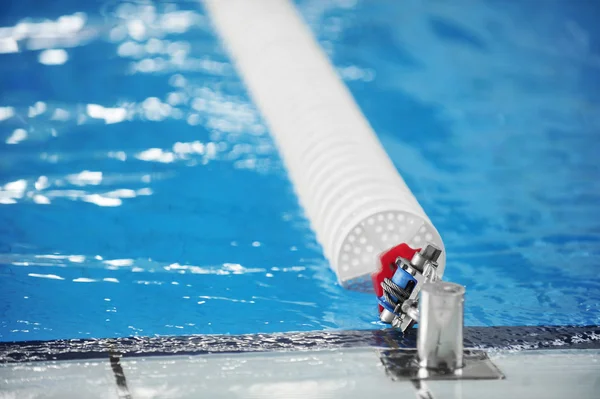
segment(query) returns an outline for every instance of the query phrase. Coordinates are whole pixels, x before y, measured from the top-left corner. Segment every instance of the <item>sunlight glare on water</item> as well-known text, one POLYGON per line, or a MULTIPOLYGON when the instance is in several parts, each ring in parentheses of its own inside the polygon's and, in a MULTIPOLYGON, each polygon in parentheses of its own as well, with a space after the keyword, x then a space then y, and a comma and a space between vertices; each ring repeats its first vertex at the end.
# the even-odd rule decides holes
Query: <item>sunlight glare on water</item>
POLYGON ((354 327, 358 316, 365 327, 371 326, 371 297, 339 289, 303 214, 268 132, 196 3, 146 3, 74 4, 59 2, 32 17, 30 7, 16 1, 2 20, 2 37, 18 44, 16 51, 2 55, 1 140, 0 276, 2 287, 1 340, 13 340, 167 334, 272 332, 354 327), (337 311, 341 299, 369 305, 350 314, 337 311))

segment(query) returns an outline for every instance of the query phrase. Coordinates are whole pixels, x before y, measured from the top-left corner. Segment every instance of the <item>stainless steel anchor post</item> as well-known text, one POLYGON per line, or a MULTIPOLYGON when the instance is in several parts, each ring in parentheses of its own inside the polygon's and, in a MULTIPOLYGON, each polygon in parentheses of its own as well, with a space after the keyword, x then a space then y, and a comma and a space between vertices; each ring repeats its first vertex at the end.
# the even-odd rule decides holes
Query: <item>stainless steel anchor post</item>
POLYGON ((452 372, 463 367, 463 334, 464 312, 464 300, 465 288, 461 285, 440 281, 427 283, 423 286, 419 303, 419 322, 417 346, 420 366, 427 369, 448 372, 452 372))

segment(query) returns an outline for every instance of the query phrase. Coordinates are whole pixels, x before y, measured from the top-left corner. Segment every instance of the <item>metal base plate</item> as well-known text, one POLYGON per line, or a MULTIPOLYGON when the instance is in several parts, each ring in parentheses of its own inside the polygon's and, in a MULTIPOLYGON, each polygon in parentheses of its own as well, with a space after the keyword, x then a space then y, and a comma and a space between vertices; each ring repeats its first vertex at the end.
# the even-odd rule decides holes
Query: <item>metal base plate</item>
POLYGON ((439 371, 426 369, 419 366, 417 351, 413 349, 394 349, 382 351, 380 357, 388 375, 394 380, 402 381, 405 380, 471 380, 494 379, 504 379, 505 377, 495 365, 490 360, 486 352, 478 350, 465 350, 463 356, 464 366, 460 369, 450 372, 439 371))

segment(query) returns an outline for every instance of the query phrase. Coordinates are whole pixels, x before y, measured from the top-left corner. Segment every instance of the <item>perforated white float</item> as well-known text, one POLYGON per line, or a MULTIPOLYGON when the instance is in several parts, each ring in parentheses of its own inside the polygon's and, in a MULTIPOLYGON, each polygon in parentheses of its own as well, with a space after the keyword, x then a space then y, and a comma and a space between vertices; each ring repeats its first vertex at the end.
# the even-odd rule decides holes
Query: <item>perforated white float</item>
MULTIPOLYGON (((205 5, 215 26, 279 147, 300 200, 339 280, 346 287, 361 283, 374 270, 378 253, 402 242, 418 247, 428 241, 444 248, 439 234, 394 166, 349 92, 291 3, 286 0, 204 0, 205 5)), ((443 274, 445 258, 444 252, 439 260, 439 273, 443 274)))

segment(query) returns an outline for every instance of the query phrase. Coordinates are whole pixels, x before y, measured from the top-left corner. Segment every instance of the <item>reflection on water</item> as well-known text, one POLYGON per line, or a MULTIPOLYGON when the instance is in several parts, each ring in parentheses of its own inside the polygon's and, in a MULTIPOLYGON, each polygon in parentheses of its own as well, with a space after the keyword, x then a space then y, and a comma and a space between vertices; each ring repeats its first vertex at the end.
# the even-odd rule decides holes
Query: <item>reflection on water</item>
MULTIPOLYGON (((125 162, 132 157, 139 160, 166 163, 181 162, 188 166, 208 163, 215 160, 228 161, 236 168, 268 173, 272 162, 273 146, 253 106, 236 90, 222 90, 223 85, 240 85, 233 73, 231 66, 219 51, 205 17, 197 10, 180 10, 177 4, 123 3, 87 12, 79 11, 53 19, 16 18, 14 25, 0 28, 1 53, 28 53, 35 50, 41 64, 54 66, 64 64, 77 54, 74 48, 82 46, 96 52, 102 47, 104 68, 112 70, 113 77, 140 74, 159 74, 164 77, 160 85, 169 84, 154 92, 161 94, 139 99, 134 84, 127 90, 120 91, 118 102, 98 103, 62 103, 34 87, 28 95, 45 98, 28 104, 19 100, 20 94, 17 90, 5 92, 0 111, 5 143, 16 147, 3 149, 3 166, 7 169, 31 160, 66 165, 68 161, 109 158, 125 162), (52 146, 56 151, 47 151, 42 143, 67 141, 70 135, 86 133, 81 127, 92 126, 101 131, 95 124, 99 122, 107 125, 139 121, 162 122, 167 120, 178 121, 207 130, 206 139, 183 142, 174 140, 162 147, 140 148, 119 148, 119 142, 112 142, 112 150, 104 152, 64 145, 52 146), (115 56, 126 59, 128 64, 110 62, 115 56), (107 51, 104 43, 112 43, 107 51), (30 144, 23 151, 19 147, 30 144)), ((77 173, 83 178, 92 176, 99 181, 73 180, 73 174, 32 177, 5 182, 0 188, 0 204, 27 202, 46 205, 57 199, 81 200, 101 206, 120 206, 125 198, 152 194, 152 188, 139 186, 150 182, 152 173, 134 173, 140 180, 129 174, 85 170, 77 173), (101 188, 107 184, 113 185, 120 180, 139 184, 106 191, 101 188), (73 186, 95 185, 100 187, 83 190, 69 189, 73 186)), ((15 57, 14 68, 7 70, 9 80, 20 59, 15 57)), ((93 72, 81 80, 94 79, 93 72)), ((65 85, 78 84, 67 79, 65 85)), ((78 101, 86 100, 83 92, 78 101)))

